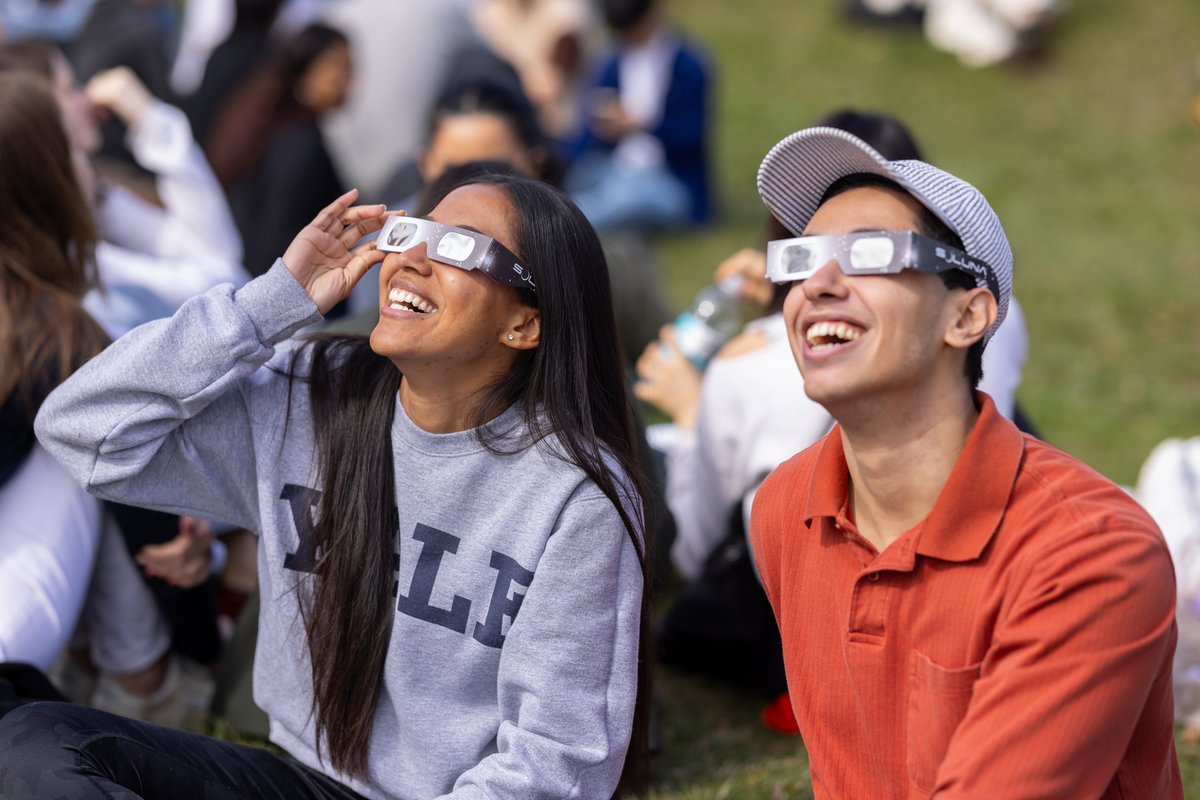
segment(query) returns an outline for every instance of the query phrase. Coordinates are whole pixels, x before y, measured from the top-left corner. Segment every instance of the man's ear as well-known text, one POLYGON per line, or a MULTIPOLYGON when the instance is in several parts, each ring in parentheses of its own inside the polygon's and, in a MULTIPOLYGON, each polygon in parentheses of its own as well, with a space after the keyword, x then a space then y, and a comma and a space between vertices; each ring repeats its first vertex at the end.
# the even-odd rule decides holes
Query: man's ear
POLYGON ((520 317, 514 325, 506 329, 502 338, 502 343, 519 350, 526 350, 536 348, 540 342, 540 311, 532 308, 522 308, 520 317))
POLYGON ((960 292, 954 292, 954 316, 947 330, 945 342, 952 347, 966 349, 983 338, 996 319, 998 312, 996 299, 987 288, 978 287, 960 292))

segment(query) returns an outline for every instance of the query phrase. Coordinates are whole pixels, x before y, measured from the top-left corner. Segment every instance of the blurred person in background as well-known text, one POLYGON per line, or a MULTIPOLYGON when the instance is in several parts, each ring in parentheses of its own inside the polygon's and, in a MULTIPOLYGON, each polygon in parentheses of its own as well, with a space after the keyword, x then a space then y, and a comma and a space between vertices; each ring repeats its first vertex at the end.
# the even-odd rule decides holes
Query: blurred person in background
POLYGON ((922 26, 930 44, 957 57, 964 66, 979 68, 1015 60, 1040 56, 1046 48, 1051 29, 1066 8, 1065 0, 849 0, 845 7, 848 17, 858 23, 900 26, 922 26))
POLYGON ((141 165, 153 175, 157 202, 151 202, 123 185, 96 177, 88 165, 83 188, 91 201, 100 237, 96 250, 97 271, 106 292, 89 291, 83 303, 114 338, 142 322, 168 315, 189 298, 221 282, 242 283, 249 277, 241 265, 242 243, 224 196, 181 111, 151 96, 130 70, 120 67, 95 77, 86 90, 78 85, 72 67, 57 47, 47 42, 27 40, 0 45, 0 69, 24 70, 48 79, 56 90, 71 141, 88 159, 100 145, 95 115, 116 115, 125 121, 130 148, 141 165))
MULTIPOLYGON (((88 289, 82 305, 113 338, 146 321, 169 315, 190 297, 222 282, 243 283, 248 277, 240 264, 241 243, 223 194, 179 110, 152 97, 128 68, 117 68, 93 77, 85 91, 76 82, 70 66, 58 48, 46 42, 26 40, 0 46, 0 69, 26 72, 48 79, 54 87, 72 145, 80 160, 77 170, 92 207, 101 238, 94 249, 99 285, 88 289), (93 114, 118 114, 126 123, 131 151, 155 177, 159 206, 122 186, 95 177, 87 157, 99 142, 93 114)), ((173 654, 185 656, 184 667, 214 664, 222 647, 216 624, 215 582, 209 577, 225 565, 223 546, 213 539, 212 522, 190 517, 181 518, 109 503, 107 517, 116 523, 130 553, 138 558, 157 605, 170 624, 173 654), (167 553, 190 557, 187 567, 163 561, 167 553)), ((93 689, 91 669, 83 659, 66 660, 54 677, 61 683, 71 683, 70 697, 82 701, 97 699, 130 714, 144 716, 152 712, 139 710, 138 701, 102 681, 93 689)), ((200 670, 190 669, 193 685, 208 681, 200 670)))
MULTIPOLYGON (((168 83, 176 29, 175 4, 167 0, 96 0, 86 23, 73 40, 64 43, 64 49, 82 83, 86 84, 92 77, 117 67, 128 67, 154 98, 174 104, 176 99, 168 83)), ((146 183, 146 193, 151 192, 152 176, 145 171, 127 146, 128 130, 124 120, 117 115, 111 115, 101 121, 101 145, 92 159, 99 174, 136 187, 146 183)))
MULTIPOLYGON (((339 0, 330 4, 324 21, 347 33, 352 45, 359 74, 353 95, 342 109, 331 115, 323 126, 340 175, 370 200, 393 200, 382 191, 395 171, 415 161, 435 98, 462 68, 462 61, 474 61, 479 51, 485 49, 471 25, 466 0, 339 0)), ((412 192, 419 178, 413 175, 414 182, 404 193, 412 192)), ((485 69, 495 72, 494 60, 485 69)))
POLYGON ((587 0, 477 0, 472 7, 472 22, 486 44, 500 57, 513 66, 520 77, 522 89, 537 110, 542 129, 554 140, 564 142, 577 131, 583 83, 586 71, 598 52, 603 34, 591 2, 587 0))
MULTIPOLYGON (((218 30, 207 35, 219 39, 205 59, 200 75, 186 80, 196 80, 196 86, 182 91, 181 106, 187 115, 197 141, 207 143, 216 119, 230 97, 269 57, 273 43, 272 30, 285 0, 228 0, 228 7, 232 14, 228 31, 218 30)), ((189 8, 184 25, 191 21, 193 26, 183 32, 190 33, 198 26, 203 26, 204 12, 193 12, 189 8)), ((183 62, 176 65, 185 73, 194 69, 188 62, 200 57, 190 51, 182 51, 179 56, 183 62)), ((202 2, 201 7, 211 7, 218 3, 202 2)))
POLYGON ((108 343, 108 337, 82 306, 82 297, 97 281, 93 252, 97 241, 95 225, 81 179, 88 169, 86 154, 67 137, 57 100, 48 82, 19 70, 0 71, 0 207, 6 221, 0 228, 0 480, 0 661, 25 661, 47 671, 65 649, 81 620, 87 630, 88 654, 111 692, 136 698, 164 724, 183 724, 179 709, 164 708, 178 681, 167 656, 171 636, 103 504, 87 495, 34 441, 33 419, 48 393, 108 343))
POLYGON ((600 63, 596 76, 584 93, 583 130, 571 147, 566 189, 599 231, 630 228, 650 232, 708 223, 714 215, 709 162, 709 110, 712 97, 710 69, 705 55, 674 28, 657 0, 602 0, 600 5, 607 25, 617 34, 618 44, 600 63))
POLYGON ((342 185, 319 126, 323 116, 345 104, 355 74, 349 42, 339 30, 315 22, 291 38, 277 43, 270 58, 233 94, 219 114, 205 148, 217 178, 225 188, 243 240, 246 266, 256 275, 266 271, 300 228, 324 206, 328 198, 342 194, 342 185))

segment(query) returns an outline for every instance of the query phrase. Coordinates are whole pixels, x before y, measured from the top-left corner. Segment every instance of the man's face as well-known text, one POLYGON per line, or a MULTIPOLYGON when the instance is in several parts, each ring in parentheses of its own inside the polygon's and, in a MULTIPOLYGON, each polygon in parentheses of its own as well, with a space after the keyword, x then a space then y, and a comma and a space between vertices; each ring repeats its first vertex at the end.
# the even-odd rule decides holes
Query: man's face
MULTIPOLYGON (((897 393, 921 388, 934 379, 936 370, 957 369, 961 375, 961 357, 949 358, 943 335, 956 316, 950 293, 938 277, 906 269, 898 275, 846 276, 834 260, 807 279, 793 285, 783 306, 792 351, 804 377, 807 394, 834 412, 841 403, 883 399, 897 393)), ((881 187, 851 189, 830 199, 816 211, 803 235, 829 235, 881 230, 919 230, 921 206, 909 195, 881 187)))

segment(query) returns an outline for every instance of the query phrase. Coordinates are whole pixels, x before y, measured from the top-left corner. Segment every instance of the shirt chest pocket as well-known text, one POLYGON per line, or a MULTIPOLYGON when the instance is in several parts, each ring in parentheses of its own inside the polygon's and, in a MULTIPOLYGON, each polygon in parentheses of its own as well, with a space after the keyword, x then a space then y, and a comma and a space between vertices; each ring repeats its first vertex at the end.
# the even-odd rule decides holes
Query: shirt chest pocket
POLYGON ((909 696, 907 714, 907 768, 910 779, 922 792, 931 793, 940 766, 946 755, 951 739, 966 713, 980 669, 978 664, 960 668, 948 668, 940 666, 915 649, 910 655, 909 674, 909 696))

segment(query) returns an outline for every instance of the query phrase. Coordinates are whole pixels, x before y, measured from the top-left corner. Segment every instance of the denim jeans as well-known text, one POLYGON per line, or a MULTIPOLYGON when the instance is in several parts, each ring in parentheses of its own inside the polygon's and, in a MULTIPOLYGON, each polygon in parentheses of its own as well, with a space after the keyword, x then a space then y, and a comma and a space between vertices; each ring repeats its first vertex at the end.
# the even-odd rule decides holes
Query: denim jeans
POLYGON ((0 796, 6 800, 53 798, 124 800, 135 798, 169 798, 173 800, 231 800, 238 798, 273 800, 361 800, 361 796, 334 780, 285 755, 150 724, 67 703, 37 702, 16 708, 0 720, 0 796))

